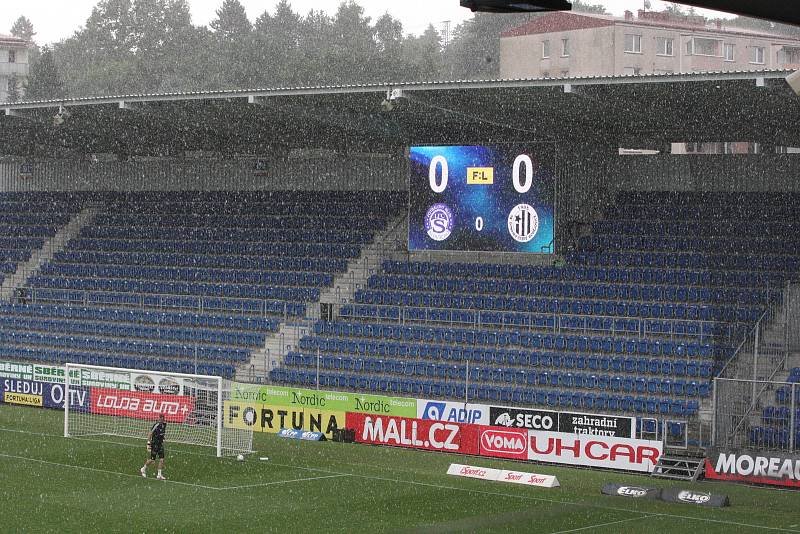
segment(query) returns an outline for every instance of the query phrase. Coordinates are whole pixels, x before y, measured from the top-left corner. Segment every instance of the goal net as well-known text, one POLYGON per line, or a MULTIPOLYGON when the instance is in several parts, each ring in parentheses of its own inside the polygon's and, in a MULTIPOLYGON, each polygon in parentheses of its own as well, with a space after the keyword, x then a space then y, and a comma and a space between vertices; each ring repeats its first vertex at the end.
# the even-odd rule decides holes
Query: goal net
POLYGON ((66 364, 65 383, 65 398, 72 401, 64 403, 64 437, 117 436, 146 439, 152 425, 163 414, 167 423, 166 443, 181 443, 215 448, 217 457, 252 452, 252 430, 223 427, 223 403, 230 398, 230 382, 215 376, 169 373, 75 364, 66 364), (71 399, 89 399, 77 403, 71 399))

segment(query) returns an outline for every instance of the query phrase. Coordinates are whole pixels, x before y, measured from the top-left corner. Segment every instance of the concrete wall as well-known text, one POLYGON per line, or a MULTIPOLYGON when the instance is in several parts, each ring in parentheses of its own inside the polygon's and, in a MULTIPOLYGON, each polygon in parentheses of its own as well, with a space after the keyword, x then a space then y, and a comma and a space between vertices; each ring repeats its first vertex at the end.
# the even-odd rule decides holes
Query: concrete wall
POLYGON ((730 191, 771 191, 800 192, 800 156, 793 154, 757 154, 751 155, 669 155, 616 157, 612 164, 609 185, 615 189, 624 190, 730 191))
POLYGON ((131 162, 109 162, 93 163, 77 160, 34 161, 31 177, 21 175, 21 161, 0 162, 0 191, 57 190, 69 191, 90 190, 255 190, 284 189, 321 190, 402 190, 407 188, 406 158, 366 157, 320 158, 301 160, 266 160, 266 170, 256 172, 254 159, 230 160, 158 160, 131 162))

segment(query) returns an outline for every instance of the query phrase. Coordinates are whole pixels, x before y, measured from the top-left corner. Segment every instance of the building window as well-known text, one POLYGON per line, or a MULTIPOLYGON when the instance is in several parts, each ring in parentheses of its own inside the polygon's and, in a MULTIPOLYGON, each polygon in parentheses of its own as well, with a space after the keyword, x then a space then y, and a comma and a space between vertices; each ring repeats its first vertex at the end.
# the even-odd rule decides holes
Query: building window
POLYGON ((546 40, 542 42, 542 57, 543 59, 551 57, 550 56, 550 40, 546 40))
POLYGON ((674 56, 674 39, 670 38, 661 37, 657 37, 657 55, 668 56, 674 56))
POLYGON ((566 39, 562 39, 562 54, 561 52, 562 57, 567 57, 570 55, 569 48, 569 40, 565 38, 566 39))
POLYGON ((641 35, 629 34, 625 34, 625 47, 624 51, 628 53, 641 53, 641 35))
POLYGON ((561 72, 561 76, 562 78, 566 78, 569 77, 569 71, 567 70, 562 70, 561 72))
POLYGON ((735 61, 735 46, 736 45, 727 43, 724 45, 724 49, 725 61, 735 61))
POLYGON ((625 67, 623 73, 627 76, 639 75, 642 68, 638 67, 625 67))
POLYGON ((765 51, 764 47, 751 47, 751 63, 760 64, 765 64, 765 51))
POLYGON ((714 39, 693 37, 687 43, 687 55, 698 55, 720 57, 722 56, 721 41, 714 39))
POLYGON ((9 50, 8 53, 8 62, 11 63, 15 63, 16 61, 16 51, 14 50, 9 50))

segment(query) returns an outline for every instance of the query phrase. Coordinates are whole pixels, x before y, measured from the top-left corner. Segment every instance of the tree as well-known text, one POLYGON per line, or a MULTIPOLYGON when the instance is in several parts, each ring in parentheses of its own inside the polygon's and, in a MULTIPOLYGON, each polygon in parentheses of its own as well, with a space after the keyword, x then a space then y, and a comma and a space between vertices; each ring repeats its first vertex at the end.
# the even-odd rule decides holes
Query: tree
POLYGON ((241 3, 237 0, 224 0, 223 4, 216 12, 217 18, 211 21, 210 25, 216 39, 216 51, 218 55, 218 75, 223 86, 239 88, 243 88, 250 85, 250 81, 254 78, 252 71, 252 60, 254 52, 254 47, 252 37, 252 26, 241 3))
POLYGON ((301 16, 293 11, 287 0, 281 0, 276 7, 274 17, 265 11, 256 21, 254 28, 254 55, 259 84, 270 86, 284 86, 297 84, 299 80, 298 71, 302 70, 302 65, 300 61, 300 48, 301 16))
POLYGON ((429 25, 423 34, 418 37, 409 38, 407 42, 406 51, 406 58, 410 66, 410 75, 406 78, 417 81, 434 81, 442 78, 443 70, 443 63, 441 39, 439 34, 432 25, 429 25))
POLYGON ((593 14, 607 14, 605 6, 601 4, 591 4, 584 0, 571 0, 572 4, 572 10, 576 12, 588 13, 593 14))
POLYGON ((20 84, 19 79, 16 74, 12 74, 8 82, 8 91, 7 102, 17 102, 20 98, 20 84))
POLYGON ((20 16, 13 24, 10 31, 11 35, 28 41, 33 42, 33 38, 36 33, 30 20, 24 16, 20 16))
POLYGON ((64 98, 66 94, 64 83, 59 73, 52 50, 48 47, 44 47, 38 62, 31 67, 25 94, 27 100, 48 99, 55 99, 64 98))

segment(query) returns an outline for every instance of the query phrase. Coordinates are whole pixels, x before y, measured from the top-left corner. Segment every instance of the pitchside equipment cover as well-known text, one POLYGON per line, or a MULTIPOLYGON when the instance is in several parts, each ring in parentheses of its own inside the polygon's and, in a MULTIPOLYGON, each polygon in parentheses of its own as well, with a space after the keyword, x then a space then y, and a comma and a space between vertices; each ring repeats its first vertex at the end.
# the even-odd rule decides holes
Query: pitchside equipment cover
POLYGON ((117 436, 146 439, 150 429, 160 415, 164 415, 167 424, 166 443, 181 443, 214 447, 218 456, 234 456, 240 453, 252 452, 252 429, 227 428, 223 426, 223 402, 230 398, 230 383, 217 376, 169 373, 86 365, 66 364, 65 383, 65 398, 69 398, 71 391, 78 390, 89 397, 89 402, 79 408, 64 402, 64 437, 86 437, 117 436))

